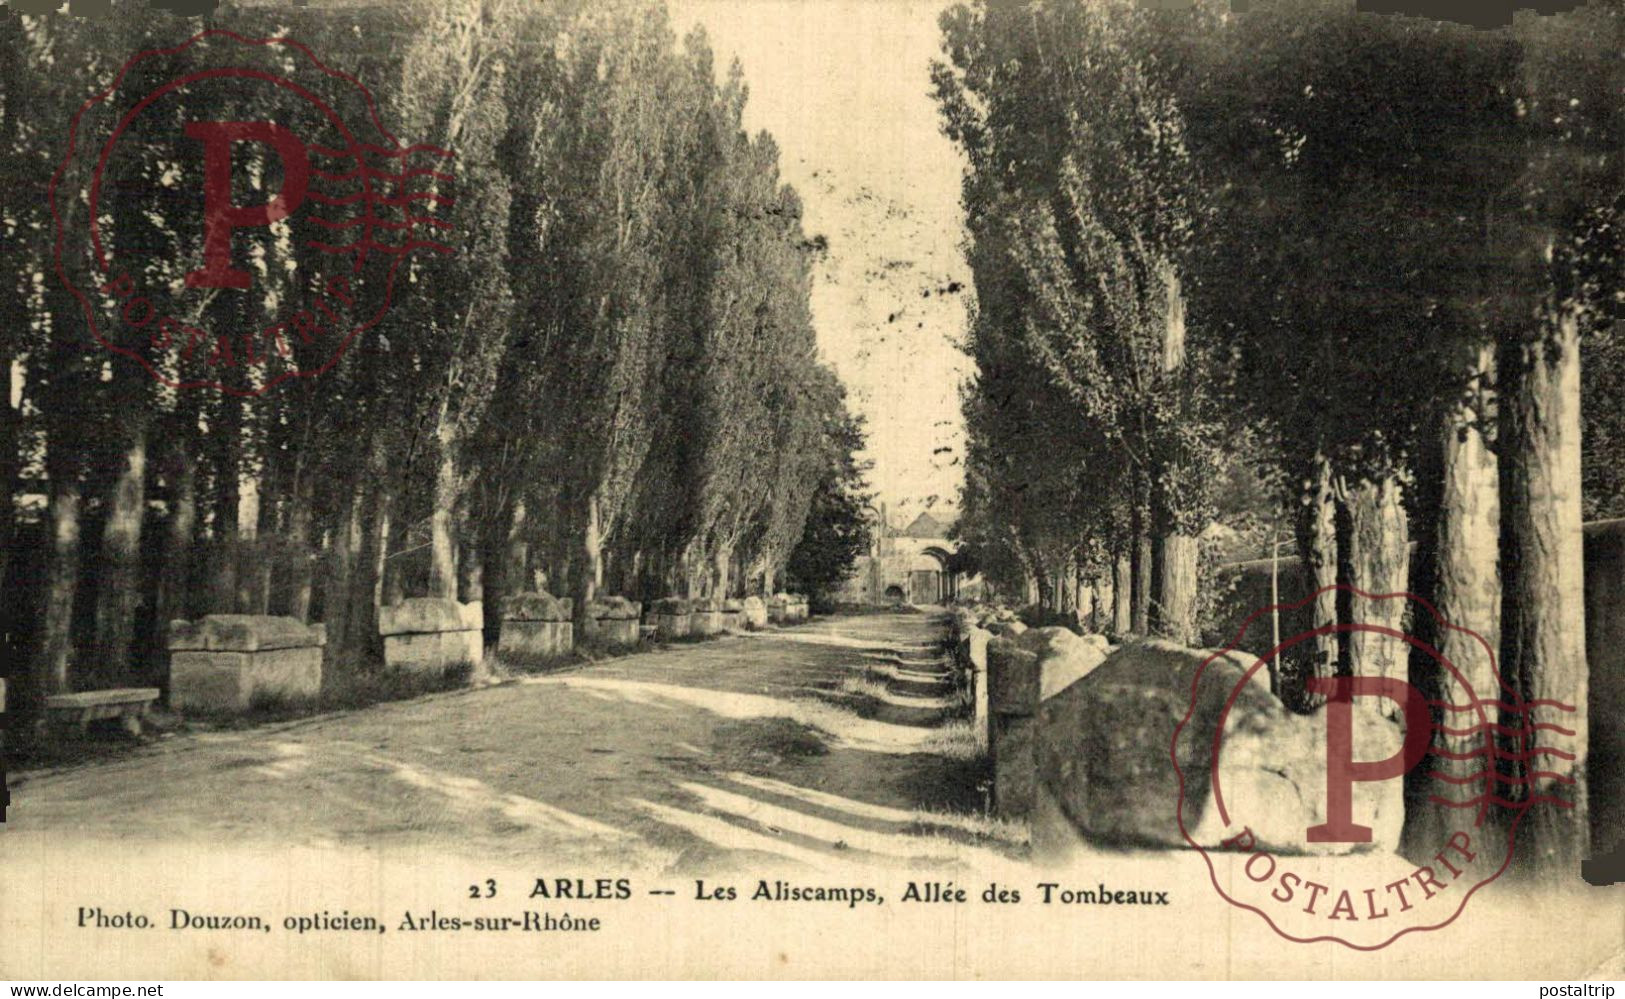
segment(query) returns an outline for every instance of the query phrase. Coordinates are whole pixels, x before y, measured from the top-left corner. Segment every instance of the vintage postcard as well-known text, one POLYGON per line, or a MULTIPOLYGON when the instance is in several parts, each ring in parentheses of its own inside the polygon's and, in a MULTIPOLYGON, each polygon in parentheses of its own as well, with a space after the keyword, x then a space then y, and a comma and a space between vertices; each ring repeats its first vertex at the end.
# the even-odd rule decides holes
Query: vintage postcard
POLYGON ((0 357, 9 376, 0 425, 0 978, 15 981, 559 979, 1531 979, 1605 998, 1625 971, 1625 164, 1625 5, 1226 0, 12 0, 0 10, 0 357))

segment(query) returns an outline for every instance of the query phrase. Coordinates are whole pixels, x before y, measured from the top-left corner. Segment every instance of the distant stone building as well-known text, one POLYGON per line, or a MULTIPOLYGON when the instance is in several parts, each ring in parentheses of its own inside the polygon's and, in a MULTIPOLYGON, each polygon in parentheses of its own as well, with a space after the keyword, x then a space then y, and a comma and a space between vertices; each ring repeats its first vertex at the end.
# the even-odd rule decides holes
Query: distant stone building
POLYGON ((870 552, 856 560, 853 572, 836 598, 845 603, 884 604, 903 602, 917 604, 939 604, 957 595, 968 595, 967 588, 980 589, 980 580, 951 571, 951 559, 957 545, 947 537, 957 517, 950 512, 922 512, 904 528, 892 527, 883 505, 878 509, 871 508, 872 538, 870 552))

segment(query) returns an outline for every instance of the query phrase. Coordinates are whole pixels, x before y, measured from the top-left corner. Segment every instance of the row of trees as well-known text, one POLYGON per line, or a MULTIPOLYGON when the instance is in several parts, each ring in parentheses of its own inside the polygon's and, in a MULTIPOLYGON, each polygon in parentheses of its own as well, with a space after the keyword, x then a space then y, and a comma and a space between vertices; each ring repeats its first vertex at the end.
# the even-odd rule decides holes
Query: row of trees
MULTIPOLYGON (((1478 691, 1497 691, 1502 676, 1521 696, 1583 706, 1576 744, 1585 746, 1586 671, 1582 614, 1582 348, 1615 355, 1610 325, 1620 306, 1621 7, 1597 2, 1557 16, 1528 15, 1491 32, 1428 20, 1364 14, 1337 0, 1276 0, 1233 14, 1225 2, 1161 12, 1126 0, 990 3, 954 7, 942 19, 946 58, 934 72, 945 128, 970 158, 964 192, 978 305, 969 340, 977 371, 964 400, 971 435, 962 531, 983 565, 1014 579, 1033 578, 1052 604, 1075 578, 1114 582, 1114 629, 1195 643, 1203 599, 1197 538, 1214 520, 1217 486, 1242 465, 1275 493, 1318 588, 1343 581, 1371 593, 1422 592, 1444 616, 1500 647, 1500 678, 1469 636, 1447 630, 1433 638, 1478 691)), ((1543 761, 1520 794, 1562 793, 1574 809, 1535 808, 1520 827, 1539 856, 1567 864, 1584 849, 1584 754, 1576 761, 1543 761)), ((1370 632, 1323 636, 1307 669, 1327 676, 1356 662, 1405 676, 1408 649, 1370 632)), ((1398 601, 1352 601, 1328 590, 1314 621, 1400 626, 1398 601)), ((1617 396, 1586 412, 1594 443, 1609 441, 1617 396)), ((1588 455, 1586 479, 1606 486, 1619 454, 1588 455)))
MULTIPOLYGON (((819 485, 838 480, 861 438, 835 376, 817 361, 808 303, 811 264, 825 245, 803 233, 798 196, 779 180, 775 142, 741 128, 747 88, 737 65, 719 79, 703 33, 678 43, 658 2, 404 2, 379 9, 226 8, 204 23, 120 3, 109 18, 7 15, 0 23, 6 258, 0 350, 11 372, 11 403, 0 407, 0 551, 6 554, 7 663, 32 663, 30 694, 161 676, 163 623, 218 612, 274 613, 327 622, 330 664, 352 670, 374 651, 377 607, 409 594, 483 600, 494 627, 502 595, 541 586, 577 597, 578 613, 595 594, 720 596, 774 587, 800 540, 819 485), (207 27, 298 39, 332 67, 367 83, 396 135, 456 152, 414 210, 436 220, 417 232, 456 251, 414 253, 401 267, 393 308, 327 372, 264 388, 266 371, 175 340, 153 362, 170 381, 221 381, 229 391, 170 388, 92 342, 82 313, 54 274, 45 187, 64 150, 68 119, 135 52, 172 45, 207 27)), ((172 129, 131 130, 120 142, 102 229, 139 284, 164 287, 197 265, 202 246, 201 157, 172 129)), ((272 226, 235 232, 233 263, 255 275, 252 291, 221 290, 197 307, 208 328, 263 330, 292 301, 310 299, 321 253, 272 226)), ((180 121, 284 121, 257 91, 193 85, 176 97, 180 121)), ((280 163, 247 143, 233 167, 238 190, 278 190, 280 163)), ((202 45, 141 70, 167 79, 207 61, 202 45)), ((285 338, 301 368, 320 366, 320 347, 285 338)), ((365 123, 359 102, 338 111, 365 123)))

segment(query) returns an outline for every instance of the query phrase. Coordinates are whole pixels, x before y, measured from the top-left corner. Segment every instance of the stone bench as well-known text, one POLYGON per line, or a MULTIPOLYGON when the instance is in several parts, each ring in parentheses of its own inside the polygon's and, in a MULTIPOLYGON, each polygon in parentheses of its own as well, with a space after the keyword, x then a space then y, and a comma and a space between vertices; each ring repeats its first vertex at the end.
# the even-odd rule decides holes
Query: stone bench
POLYGON ((198 709, 241 713, 263 700, 313 700, 320 694, 325 627, 320 624, 307 626, 293 617, 230 614, 207 616, 195 622, 173 621, 169 625, 170 677, 170 704, 177 710, 198 709))
POLYGON ((75 726, 83 735, 93 721, 116 718, 132 736, 141 736, 144 719, 149 709, 159 699, 160 691, 155 688, 119 688, 70 694, 52 695, 45 699, 45 711, 47 724, 53 727, 75 726))
POLYGON ((379 630, 384 639, 385 662, 388 667, 418 674, 443 673, 467 663, 472 677, 483 671, 483 605, 478 601, 464 603, 442 598, 409 598, 396 605, 379 608, 379 630))
POLYGON ((499 640, 499 653, 523 657, 549 657, 565 655, 572 651, 574 642, 571 600, 559 599, 545 592, 513 594, 504 601, 502 622, 499 640))
POLYGON ((667 598, 655 602, 651 608, 651 617, 656 629, 656 634, 663 639, 689 635, 692 610, 690 603, 680 598, 667 598))
POLYGON ((612 596, 592 601, 588 606, 583 622, 583 628, 587 635, 607 645, 616 646, 631 646, 639 642, 640 632, 641 605, 619 596, 612 596))

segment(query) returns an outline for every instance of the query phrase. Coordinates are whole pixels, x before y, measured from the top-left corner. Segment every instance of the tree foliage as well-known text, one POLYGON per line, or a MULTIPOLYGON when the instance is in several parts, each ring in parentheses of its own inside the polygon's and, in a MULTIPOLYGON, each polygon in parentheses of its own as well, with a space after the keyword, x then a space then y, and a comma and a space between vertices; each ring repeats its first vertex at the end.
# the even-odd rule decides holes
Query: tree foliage
MULTIPOLYGON (((407 594, 483 598, 495 625, 503 595, 542 586, 587 597, 606 587, 646 600, 676 592, 723 596, 771 585, 790 559, 817 494, 833 497, 828 470, 838 464, 831 428, 850 424, 838 382, 816 359, 809 303, 811 264, 824 243, 803 233, 800 199, 780 178, 773 138, 744 132, 744 71, 735 65, 719 80, 703 33, 678 43, 662 6, 652 0, 544 4, 478 0, 316 10, 230 4, 203 22, 120 0, 109 18, 0 17, 4 189, 0 205, 8 246, 1 345, 21 392, 3 412, 7 618, 8 662, 34 662, 37 691, 162 676, 164 622, 214 612, 280 613, 328 623, 330 660, 344 673, 376 652, 376 609, 407 594), (218 382, 239 392, 170 388, 91 341, 83 316, 50 269, 52 221, 41 197, 67 139, 59 127, 137 51, 177 44, 206 27, 295 39, 378 95, 379 117, 407 141, 451 149, 448 165, 412 177, 419 236, 449 244, 404 257, 392 309, 324 374, 264 388, 271 367, 179 339, 156 352, 158 372, 171 382, 218 382)), ((173 137, 181 120, 262 120, 280 113, 250 88, 196 86, 177 96, 172 114, 122 138, 108 240, 148 284, 174 283, 193 265, 202 234, 198 149, 173 137)), ((253 291, 222 290, 204 303, 197 324, 258 330, 305 296, 323 258, 280 223, 236 233, 233 263, 254 273, 253 291)), ((244 142, 232 165, 238 189, 275 190, 282 181, 278 159, 244 142)), ((212 64, 207 44, 141 66, 154 80, 212 64)), ((358 91, 337 86, 323 96, 345 120, 369 120, 358 91)), ((288 364, 314 368, 330 346, 288 337, 288 364)))

